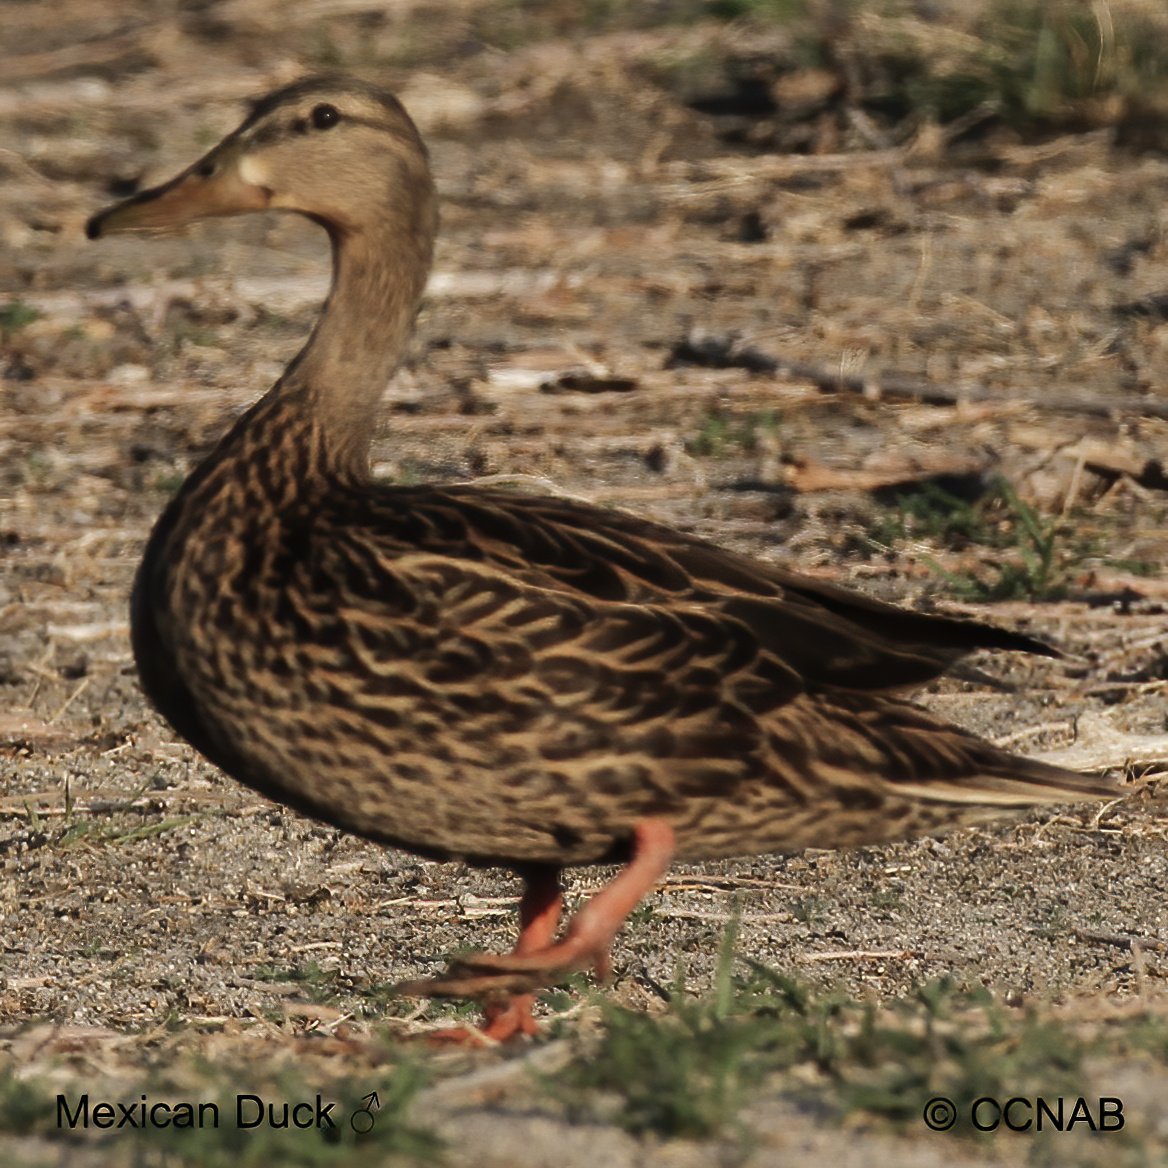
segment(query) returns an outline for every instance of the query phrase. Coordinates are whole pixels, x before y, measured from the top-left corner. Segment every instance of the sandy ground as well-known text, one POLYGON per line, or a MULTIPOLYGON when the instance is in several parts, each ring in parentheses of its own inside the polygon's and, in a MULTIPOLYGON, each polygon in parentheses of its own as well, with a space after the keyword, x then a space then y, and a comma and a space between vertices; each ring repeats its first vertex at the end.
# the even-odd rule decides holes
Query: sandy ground
MULTIPOLYGON (((429 140, 443 203, 443 242, 412 355, 392 391, 376 450, 380 474, 410 481, 535 473, 562 490, 651 515, 743 550, 900 600, 959 608, 932 564, 989 580, 1016 552, 884 536, 880 490, 942 474, 966 483, 1000 472, 1042 516, 1062 516, 1056 563, 1064 599, 963 607, 1057 641, 1065 661, 978 661, 1017 688, 1009 693, 949 680, 921 696, 926 705, 1022 752, 1055 752, 1071 763, 1154 773, 1165 765, 1165 492, 1164 349, 1165 161, 1119 148, 1105 129, 1033 142, 1002 135, 954 149, 837 147, 792 157, 746 143, 737 122, 693 109, 666 64, 743 57, 742 30, 703 25, 632 34, 548 26, 547 37, 502 51, 475 42, 474 5, 451 5, 375 19, 369 4, 310 5, 286 21, 265 4, 220 3, 189 13, 125 2, 94 8, 65 0, 49 27, 32 4, 0 3, 8 59, 0 76, 0 285, 11 298, 0 340, 0 1069, 59 1089, 138 1093, 199 1061, 242 1068, 239 1088, 286 1064, 323 1083, 379 1065, 371 1035, 392 1044, 443 1017, 387 998, 388 985, 435 970, 460 946, 509 947, 515 922, 513 877, 421 862, 304 821, 232 784, 171 736, 139 694, 128 648, 125 597, 153 516, 225 425, 275 378, 309 326, 327 277, 324 239, 312 226, 279 218, 204 225, 179 238, 85 243, 84 217, 132 183, 167 177, 236 124, 242 101, 321 63, 354 68, 399 90, 429 140), (677 363, 678 345, 704 336, 868 381, 870 393, 826 392, 810 378, 677 363), (878 392, 888 373, 950 397, 878 392), (290 970, 328 978, 328 1003, 314 1002, 290 970)), ((858 853, 756 858, 673 873, 617 945, 614 997, 651 1009, 682 962, 693 991, 708 990, 721 935, 737 905, 740 953, 865 1000, 891 1001, 937 975, 988 988, 1011 1008, 1040 1003, 1072 1021, 1167 1013, 1164 798, 1151 783, 1114 808, 1080 810, 858 853)), ((612 1126, 572 1124, 530 1095, 530 1064, 570 1056, 574 1030, 597 1025, 586 996, 552 1043, 518 1055, 444 1056, 415 1116, 446 1136, 450 1164, 939 1164, 1022 1164, 1038 1146, 1023 1139, 974 1142, 837 1120, 768 1087, 744 1112, 755 1143, 641 1142, 612 1126)), ((1125 1095, 1136 1147, 1164 1150, 1168 1067, 1163 1056, 1109 1060, 1081 1090, 1125 1095)), ((124 1143, 60 1145, 38 1117, 0 1132, 0 1149, 34 1164, 144 1162, 124 1143)), ((1067 1135, 1060 1163, 1096 1163, 1099 1147, 1067 1135)), ((604 872, 573 875, 573 896, 600 886, 604 872)))

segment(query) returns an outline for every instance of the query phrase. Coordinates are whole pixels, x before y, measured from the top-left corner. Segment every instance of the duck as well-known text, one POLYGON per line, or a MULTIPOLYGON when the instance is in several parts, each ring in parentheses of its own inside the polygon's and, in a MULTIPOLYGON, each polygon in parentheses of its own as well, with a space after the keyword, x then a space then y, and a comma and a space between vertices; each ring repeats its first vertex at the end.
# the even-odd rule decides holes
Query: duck
POLYGON ((924 710, 905 696, 982 648, 1056 656, 1054 648, 1028 635, 967 618, 905 609, 734 551, 637 515, 576 500, 466 484, 394 485, 372 477, 369 448, 380 401, 407 346, 429 274, 439 219, 436 189, 422 136, 396 96, 361 80, 333 75, 305 77, 256 100, 238 128, 175 177, 93 214, 88 238, 176 230, 201 219, 273 211, 300 214, 324 228, 332 245, 332 285, 308 340, 273 386, 234 422, 165 508, 150 535, 129 597, 132 648, 144 694, 174 731, 223 772, 278 803, 360 837, 430 859, 512 869, 522 881, 518 940, 512 953, 463 955, 438 974, 399 985, 402 994, 475 998, 484 1008, 483 1041, 535 1035, 534 993, 578 970, 609 977, 612 945, 629 914, 672 864, 818 848, 852 848, 934 833, 1044 804, 1117 797, 1118 784, 1010 753, 924 710), (602 863, 623 867, 561 930, 563 870, 602 863))

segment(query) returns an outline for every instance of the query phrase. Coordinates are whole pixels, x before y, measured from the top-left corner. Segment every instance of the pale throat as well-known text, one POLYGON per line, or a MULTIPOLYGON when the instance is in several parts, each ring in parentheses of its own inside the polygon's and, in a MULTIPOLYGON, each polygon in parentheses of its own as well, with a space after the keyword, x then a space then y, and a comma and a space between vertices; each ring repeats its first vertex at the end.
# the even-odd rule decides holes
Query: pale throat
POLYGON ((330 232, 333 246, 333 281, 321 314, 307 342, 273 392, 301 400, 324 430, 330 451, 350 470, 360 474, 367 473, 369 446, 375 426, 379 402, 406 349, 429 268, 429 247, 404 246, 402 233, 385 228, 349 234, 330 232))

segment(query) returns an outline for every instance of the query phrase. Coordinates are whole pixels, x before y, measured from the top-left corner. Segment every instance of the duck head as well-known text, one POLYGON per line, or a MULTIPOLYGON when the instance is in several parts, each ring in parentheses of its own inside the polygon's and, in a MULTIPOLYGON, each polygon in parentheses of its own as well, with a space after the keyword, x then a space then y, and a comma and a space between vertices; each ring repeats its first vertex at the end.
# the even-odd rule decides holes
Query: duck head
POLYGON ((118 233, 177 229, 200 219, 273 209, 300 213, 322 224, 335 239, 385 228, 431 242, 436 229, 436 198, 425 146, 413 122, 395 96, 369 85, 349 78, 311 77, 287 86, 257 101, 242 124, 216 147, 166 183, 141 192, 92 216, 85 230, 91 239, 118 233))

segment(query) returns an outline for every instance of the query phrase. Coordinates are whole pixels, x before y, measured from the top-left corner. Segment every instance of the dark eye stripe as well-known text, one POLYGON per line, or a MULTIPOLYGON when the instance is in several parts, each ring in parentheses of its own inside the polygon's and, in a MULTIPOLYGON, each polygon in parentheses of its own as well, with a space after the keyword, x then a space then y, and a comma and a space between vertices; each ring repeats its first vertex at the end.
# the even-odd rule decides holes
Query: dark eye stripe
POLYGON ((341 116, 339 112, 332 104, 322 103, 314 107, 311 113, 312 125, 319 130, 324 130, 336 125, 339 121, 341 116))

